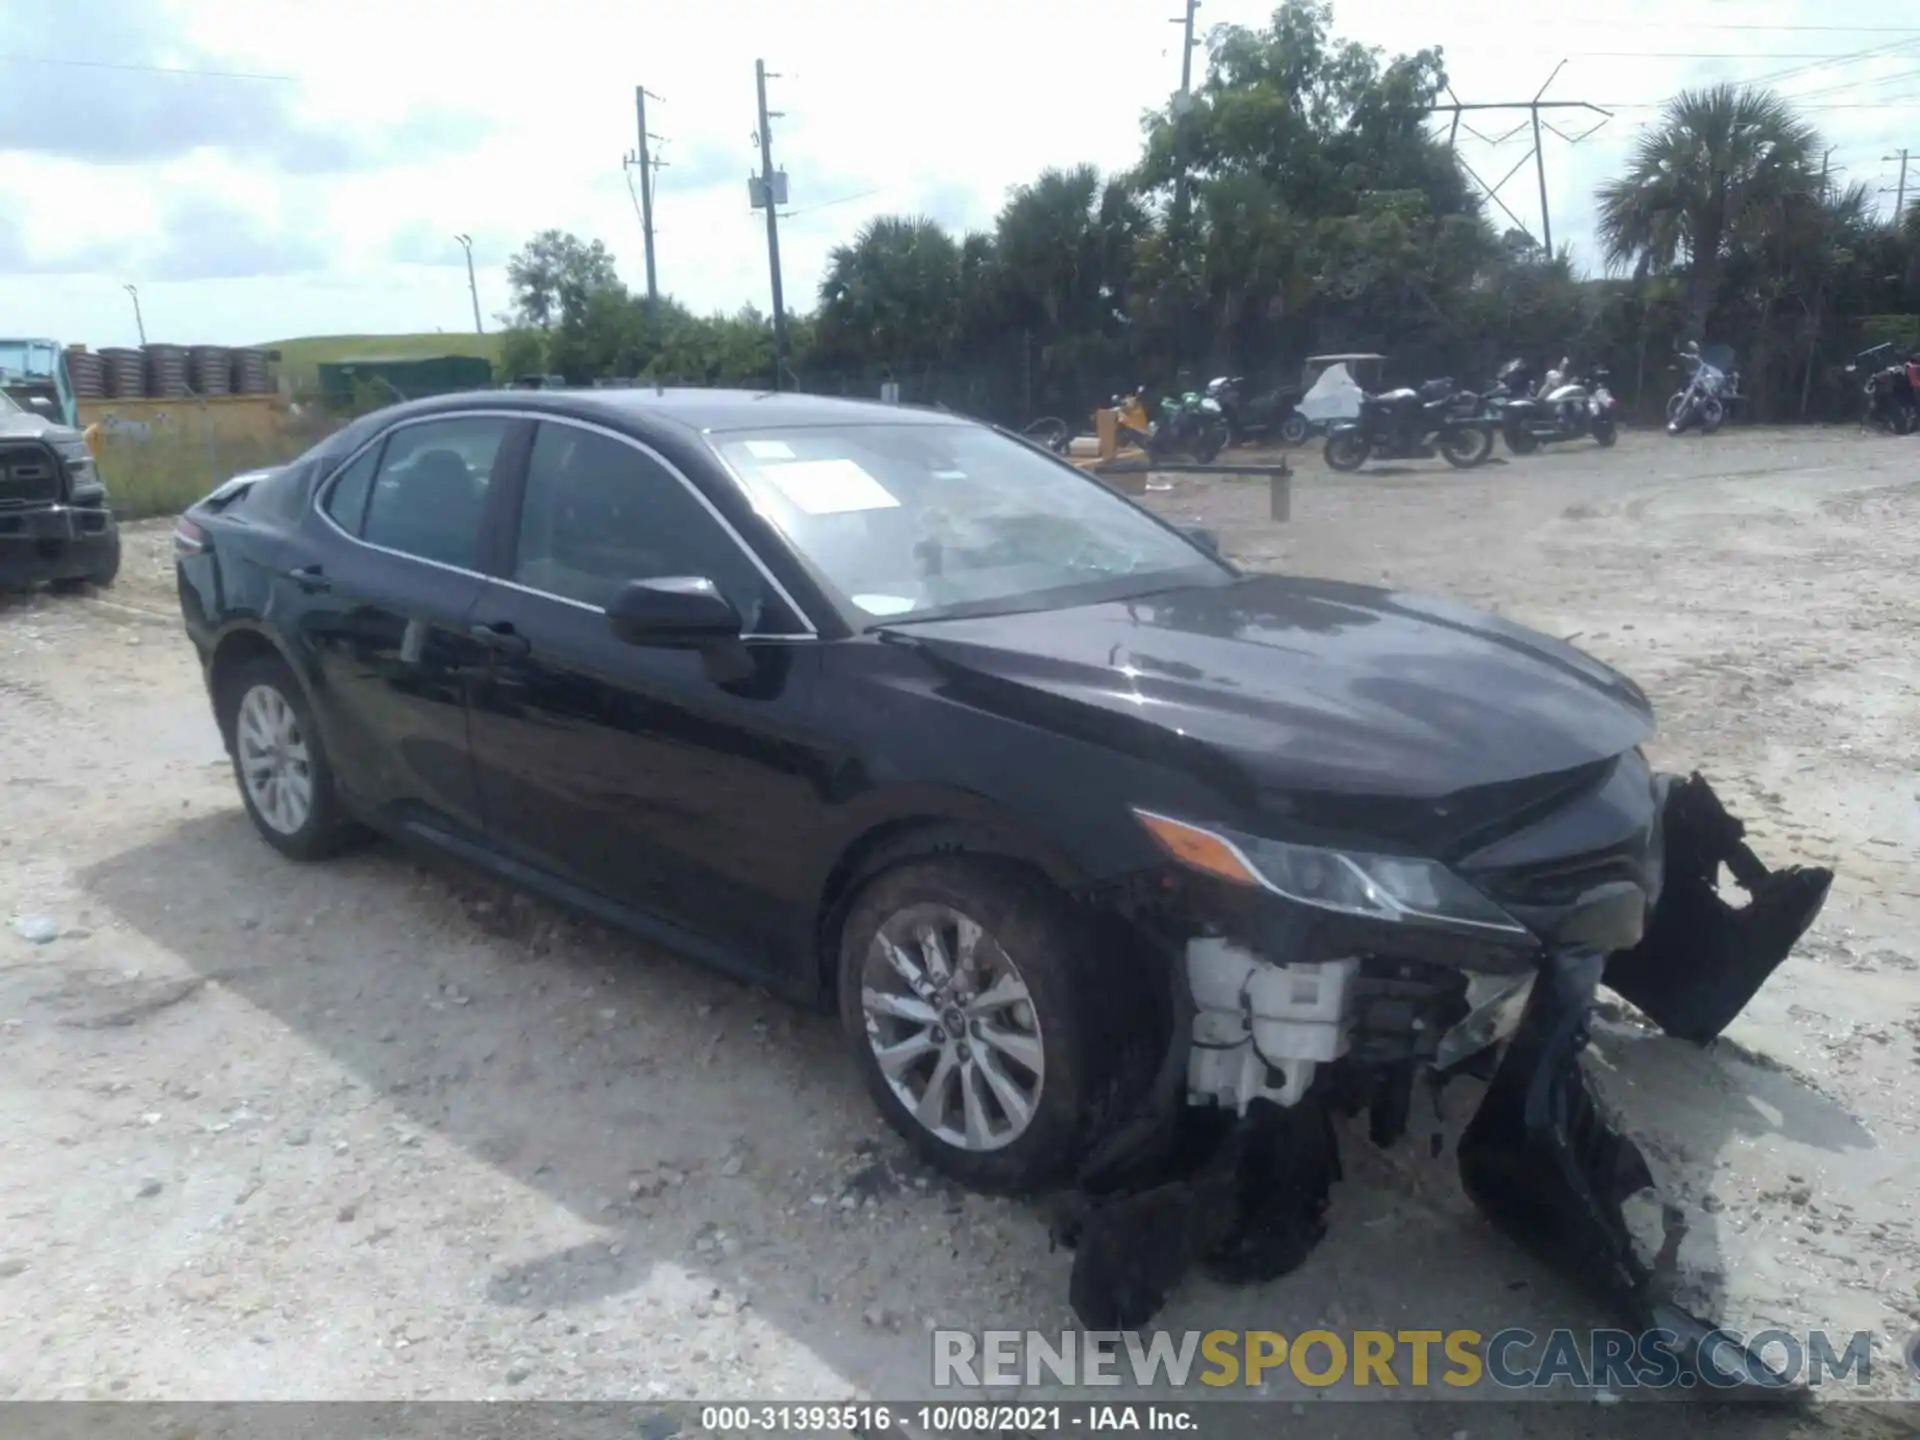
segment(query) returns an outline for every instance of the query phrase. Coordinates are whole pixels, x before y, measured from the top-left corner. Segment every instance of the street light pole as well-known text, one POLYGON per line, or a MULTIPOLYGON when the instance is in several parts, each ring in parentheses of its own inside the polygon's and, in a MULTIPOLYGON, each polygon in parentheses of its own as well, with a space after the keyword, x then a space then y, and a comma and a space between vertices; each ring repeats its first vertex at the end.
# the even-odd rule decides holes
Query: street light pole
POLYGON ((466 234, 458 234, 453 237, 464 249, 476 334, 484 334, 477 294, 477 288, 472 253, 472 238, 466 234))
POLYGON ((141 312, 137 287, 130 282, 122 286, 131 298, 135 315, 140 344, 144 348, 147 342, 143 319, 141 312))

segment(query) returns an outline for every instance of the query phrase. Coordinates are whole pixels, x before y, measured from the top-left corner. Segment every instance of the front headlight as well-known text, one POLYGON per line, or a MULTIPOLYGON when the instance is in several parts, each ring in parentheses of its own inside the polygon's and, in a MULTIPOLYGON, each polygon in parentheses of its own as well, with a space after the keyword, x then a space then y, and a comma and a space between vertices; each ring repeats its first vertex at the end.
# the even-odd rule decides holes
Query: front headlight
POLYGON ((1419 924, 1524 937, 1532 933, 1483 894, 1437 861, 1321 848, 1261 838, 1219 828, 1206 828, 1134 807, 1133 814, 1176 862, 1235 884, 1260 887, 1306 906, 1378 921, 1419 924))

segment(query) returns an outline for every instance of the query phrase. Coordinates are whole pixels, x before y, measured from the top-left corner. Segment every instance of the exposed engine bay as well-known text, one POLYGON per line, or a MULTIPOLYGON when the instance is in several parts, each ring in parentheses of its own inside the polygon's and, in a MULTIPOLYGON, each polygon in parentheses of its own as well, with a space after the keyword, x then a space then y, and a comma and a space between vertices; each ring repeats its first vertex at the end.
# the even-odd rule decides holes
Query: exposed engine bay
MULTIPOLYGON (((1620 866, 1594 868, 1560 890, 1557 904, 1506 904, 1507 917, 1524 917, 1524 940, 1480 913, 1485 953, 1393 956, 1372 948, 1283 962, 1244 937, 1212 932, 1188 936, 1169 982, 1175 1016, 1167 1052, 1144 1104, 1090 1156, 1054 1238, 1075 1250, 1070 1302, 1089 1331, 1133 1330, 1149 1321, 1192 1267, 1231 1282, 1271 1281, 1300 1265, 1325 1233, 1332 1185, 1341 1175, 1335 1116, 1366 1113, 1371 1142, 1389 1146, 1405 1133, 1416 1090, 1471 1073, 1488 1084, 1458 1144, 1457 1162, 1466 1194, 1507 1235, 1578 1282, 1627 1326, 1674 1331, 1683 1363, 1702 1364, 1700 1342, 1713 1327, 1672 1300, 1679 1212, 1664 1206, 1668 1235, 1657 1256, 1637 1251, 1621 1203, 1654 1185, 1644 1154, 1599 1113, 1580 1064, 1596 989, 1605 983, 1671 1036, 1704 1045, 1719 1035, 1784 960, 1823 908, 1833 877, 1827 868, 1766 868, 1703 778, 1652 777, 1658 810, 1638 845, 1645 867, 1635 881, 1620 866), (1737 908, 1718 889, 1723 864, 1749 900, 1737 908)), ((1534 871, 1524 887, 1481 879, 1480 894, 1554 899, 1534 871)), ((1739 1381, 1770 1386, 1778 1377, 1751 1353, 1739 1381)), ((1199 840, 1175 835, 1189 864, 1214 866, 1199 840)))

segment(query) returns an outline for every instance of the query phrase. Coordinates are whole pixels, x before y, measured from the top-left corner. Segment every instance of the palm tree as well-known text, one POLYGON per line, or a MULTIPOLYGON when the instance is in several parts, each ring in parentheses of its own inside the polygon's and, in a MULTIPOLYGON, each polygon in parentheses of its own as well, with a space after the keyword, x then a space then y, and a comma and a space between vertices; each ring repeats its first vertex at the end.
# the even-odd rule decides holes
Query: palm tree
POLYGON ((819 325, 823 345, 858 362, 882 361, 897 367, 946 359, 961 319, 962 248, 938 222, 922 217, 879 217, 862 229, 851 244, 834 247, 820 289, 819 325))
POLYGON ((1722 84, 1679 94, 1668 103, 1661 122, 1639 141, 1626 174, 1599 187, 1598 232, 1609 267, 1635 270, 1636 277, 1684 271, 1690 329, 1695 338, 1703 338, 1729 260, 1785 221, 1792 211, 1817 204, 1821 197, 1817 134, 1782 97, 1767 89, 1722 84))

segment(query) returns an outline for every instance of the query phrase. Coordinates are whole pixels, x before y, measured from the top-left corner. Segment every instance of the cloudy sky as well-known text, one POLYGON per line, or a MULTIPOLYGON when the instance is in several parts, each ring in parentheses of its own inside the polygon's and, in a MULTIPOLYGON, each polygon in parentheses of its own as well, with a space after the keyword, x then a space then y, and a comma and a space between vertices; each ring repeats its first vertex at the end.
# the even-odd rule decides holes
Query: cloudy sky
MULTIPOLYGON (((1006 190, 1047 166, 1089 161, 1120 169, 1135 157, 1142 109, 1160 103, 1178 82, 1178 0, 0 0, 0 329, 98 345, 133 343, 133 313, 123 286, 138 285, 150 339, 246 343, 319 333, 460 330, 472 325, 461 253, 453 233, 474 236, 481 300, 489 329, 507 302, 502 264, 519 241, 549 225, 604 239, 637 287, 643 280, 638 217, 622 156, 634 146, 633 85, 660 95, 648 128, 662 136, 656 225, 661 286, 701 311, 768 303, 764 226, 746 205, 748 173, 756 167, 754 59, 770 65, 776 161, 792 176, 782 250, 790 306, 812 302, 827 251, 875 214, 922 212, 957 227, 989 224, 1006 190)), ((1591 192, 1681 85, 1724 79, 1770 80, 1805 104, 1845 177, 1886 187, 1889 208, 1897 165, 1883 158, 1904 143, 1920 150, 1920 14, 1899 6, 1834 7, 1814 0, 1612 0, 1606 6, 1544 7, 1443 0, 1341 0, 1335 23, 1344 34, 1393 49, 1444 45, 1458 98, 1466 102, 1525 100, 1565 61, 1547 98, 1599 103, 1614 117, 1577 146, 1549 134, 1547 178, 1555 241, 1590 259, 1591 192)), ((1461 153, 1488 184, 1523 163, 1531 136, 1493 144, 1462 130, 1461 153)), ((1541 204, 1530 164, 1501 188, 1501 199, 1537 234, 1541 204)), ((1201 29, 1224 22, 1259 24, 1265 0, 1203 0, 1201 29)), ((1523 112, 1468 117, 1473 131, 1496 141, 1523 121, 1523 112)), ((1575 137, 1600 117, 1565 111, 1557 123, 1575 137)))

